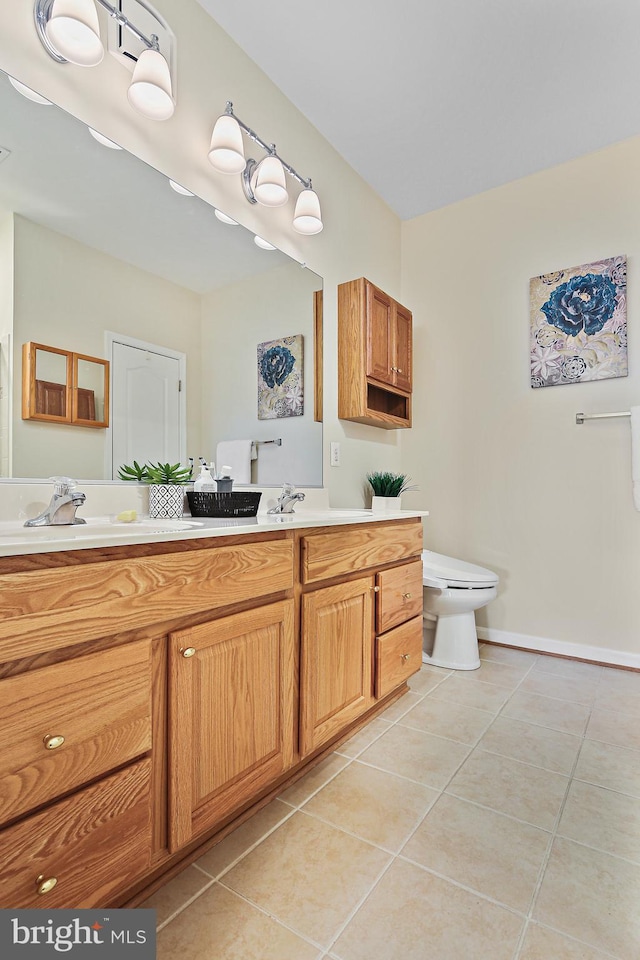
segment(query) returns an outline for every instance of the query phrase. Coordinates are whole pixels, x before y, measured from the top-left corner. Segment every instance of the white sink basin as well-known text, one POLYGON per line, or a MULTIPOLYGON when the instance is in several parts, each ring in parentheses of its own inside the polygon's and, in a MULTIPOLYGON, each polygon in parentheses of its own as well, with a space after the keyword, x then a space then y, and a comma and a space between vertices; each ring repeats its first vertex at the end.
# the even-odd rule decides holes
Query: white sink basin
POLYGON ((169 520, 145 518, 130 522, 112 521, 108 518, 89 518, 85 524, 41 526, 37 527, 25 527, 21 522, 0 522, 0 546, 19 545, 41 542, 94 539, 98 540, 116 537, 134 538, 138 535, 148 536, 153 534, 182 533, 195 528, 199 528, 204 525, 196 520, 169 520))

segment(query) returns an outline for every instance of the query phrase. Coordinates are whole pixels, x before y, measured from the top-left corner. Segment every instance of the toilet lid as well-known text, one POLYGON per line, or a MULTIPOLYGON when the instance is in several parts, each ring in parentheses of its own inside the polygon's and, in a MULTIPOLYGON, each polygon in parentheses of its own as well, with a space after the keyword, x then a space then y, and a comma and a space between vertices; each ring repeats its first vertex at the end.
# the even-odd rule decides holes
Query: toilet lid
POLYGON ((463 561, 433 552, 425 550, 422 554, 423 566, 428 575, 444 580, 449 584, 455 586, 463 586, 469 584, 480 585, 484 587, 489 587, 497 584, 499 579, 495 573, 485 568, 463 561))

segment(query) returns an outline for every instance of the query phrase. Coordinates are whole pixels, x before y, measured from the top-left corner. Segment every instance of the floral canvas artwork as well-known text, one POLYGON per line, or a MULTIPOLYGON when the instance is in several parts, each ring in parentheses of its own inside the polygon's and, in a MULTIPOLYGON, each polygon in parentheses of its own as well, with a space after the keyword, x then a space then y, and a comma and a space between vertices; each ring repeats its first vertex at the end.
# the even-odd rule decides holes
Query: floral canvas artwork
POLYGON ((531 387, 541 387, 628 376, 627 351, 626 294, 627 256, 618 256, 534 277, 530 282, 531 336, 531 387))
POLYGON ((258 377, 258 420, 300 416, 304 414, 303 396, 303 335, 300 334, 262 343, 257 347, 258 377))

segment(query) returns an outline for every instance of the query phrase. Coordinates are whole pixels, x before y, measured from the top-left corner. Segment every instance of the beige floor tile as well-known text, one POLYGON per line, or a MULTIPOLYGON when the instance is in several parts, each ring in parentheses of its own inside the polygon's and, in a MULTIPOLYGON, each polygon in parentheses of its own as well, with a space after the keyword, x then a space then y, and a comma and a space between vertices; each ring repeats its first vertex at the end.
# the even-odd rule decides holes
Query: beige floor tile
POLYGON ((529 923, 523 945, 517 960, 608 960, 610 954, 604 954, 597 950, 550 930, 535 923, 529 923))
POLYGON ((640 798, 640 751, 633 750, 585 739, 574 774, 575 778, 640 798))
POLYGON ((156 909, 157 925, 162 924, 171 916, 184 907, 186 903, 203 891, 206 886, 211 883, 211 879, 193 866, 189 866, 157 891, 139 906, 143 908, 156 909))
POLYGON ((640 955, 640 912, 638 908, 638 892, 640 888, 640 866, 622 860, 559 837, 555 842, 534 911, 534 919, 624 960, 636 960, 640 955))
POLYGON ((571 785, 558 830, 558 834, 615 855, 640 862, 640 805, 638 799, 575 780, 571 785))
POLYGON ((212 877, 217 877, 228 867, 258 842, 271 830, 289 815, 292 811, 290 806, 276 799, 261 809, 248 820, 225 838, 196 861, 197 865, 212 877))
POLYGON ((614 685, 609 685, 601 682, 597 690, 595 703, 597 707, 616 711, 636 719, 640 719, 640 697, 638 692, 632 692, 616 689, 614 685))
POLYGON ((301 812, 297 812, 225 875, 222 882, 304 936, 327 947, 342 925, 373 884, 390 860, 389 855, 367 843, 301 812))
POLYGON ((410 691, 397 700, 380 715, 380 718, 388 722, 394 722, 404 715, 414 706, 422 701, 422 695, 410 691))
POLYGON ((390 729, 390 721, 375 718, 351 738, 343 743, 337 748, 336 752, 346 757, 351 758, 355 757, 359 754, 382 734, 390 729))
POLYGON ((402 856, 415 861, 439 874, 456 881, 519 911, 526 913, 530 905, 542 863, 550 843, 551 835, 541 830, 462 800, 443 794, 402 850, 402 856))
POLYGON ((361 761, 437 789, 442 789, 459 766, 469 753, 470 747, 404 726, 395 725, 359 756, 361 761))
POLYGON ((567 777, 507 758, 481 751, 476 749, 447 787, 447 793, 475 802, 547 830, 553 829, 569 782, 567 777))
POLYGON ((317 960, 323 953, 239 897, 216 883, 191 906, 160 931, 157 942, 157 960, 262 960, 317 960))
POLYGON ((583 662, 565 658, 539 655, 532 669, 532 675, 537 675, 541 673, 554 675, 560 677, 584 679, 597 682, 601 677, 604 669, 601 665, 583 662))
POLYGON ((484 643, 480 649, 480 658, 500 662, 511 664, 527 664, 531 665, 536 661, 537 654, 530 652, 508 647, 503 647, 484 643))
POLYGON ((408 684, 412 692, 422 695, 426 694, 444 679, 452 674, 452 671, 444 668, 433 667, 423 663, 421 670, 409 678, 408 684))
POLYGON ((593 740, 600 741, 628 748, 640 750, 640 725, 635 718, 610 710, 606 710, 597 705, 593 708, 587 728, 586 737, 593 740))
POLYGON ((511 960, 522 925, 522 919, 503 908, 480 898, 411 864, 398 860, 391 867, 332 948, 332 953, 343 960, 428 960, 511 960))
POLYGON ((427 696, 442 700, 446 700, 497 713, 503 706, 512 694, 512 690, 504 688, 478 680, 477 682, 470 682, 455 675, 446 679, 427 696))
POLYGON ((296 807, 304 803, 318 790, 346 766, 349 760, 345 757, 335 753, 330 755, 318 764, 303 777, 281 793, 278 799, 296 807))
POLYGON ((603 668, 599 688, 599 690, 609 689, 614 690, 620 693, 640 695, 640 672, 627 670, 623 670, 612 668, 603 668))
POLYGON ((507 716, 571 734, 582 735, 584 731, 589 715, 589 706, 566 701, 552 699, 548 697, 526 692, 519 688, 508 702, 501 716, 507 716))
POLYGON ((478 744, 481 749, 532 764, 559 773, 570 775, 576 760, 582 741, 579 737, 546 728, 503 716, 499 716, 478 744))
POLYGON ((435 790, 355 761, 351 764, 305 805, 304 812, 317 816, 370 842, 396 853, 439 795, 435 790))
POLYGON ((557 699, 575 702, 590 706, 595 698, 597 686, 597 680, 555 676, 545 673, 531 673, 523 680, 520 689, 525 692, 532 693, 557 699))
POLYGON ((463 743, 474 745, 482 734, 495 718, 493 713, 449 701, 442 701, 427 697, 414 707, 398 722, 402 725, 406 726, 463 743))
POLYGON ((476 670, 460 671, 456 674, 459 679, 470 681, 479 681, 494 684, 506 690, 514 690, 532 668, 529 663, 513 664, 481 659, 480 668, 476 670))

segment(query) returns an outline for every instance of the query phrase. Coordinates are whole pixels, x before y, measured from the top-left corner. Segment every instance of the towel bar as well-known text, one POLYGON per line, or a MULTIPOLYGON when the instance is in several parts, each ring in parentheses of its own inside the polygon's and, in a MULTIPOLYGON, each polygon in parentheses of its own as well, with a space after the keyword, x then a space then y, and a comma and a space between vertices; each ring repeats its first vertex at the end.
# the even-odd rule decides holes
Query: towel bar
POLYGON ((615 412, 595 414, 576 413, 576 424, 581 425, 585 420, 614 418, 627 417, 631 417, 630 411, 625 412, 615 412))

